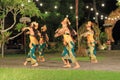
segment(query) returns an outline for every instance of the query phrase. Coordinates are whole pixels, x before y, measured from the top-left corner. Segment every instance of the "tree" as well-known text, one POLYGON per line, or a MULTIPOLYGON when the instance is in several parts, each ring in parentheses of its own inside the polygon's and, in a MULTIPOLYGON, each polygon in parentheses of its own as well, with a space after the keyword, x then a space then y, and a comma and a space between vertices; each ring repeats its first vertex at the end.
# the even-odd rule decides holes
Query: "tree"
MULTIPOLYGON (((19 35, 23 33, 21 32, 20 31, 20 30, 23 26, 25 24, 21 24, 21 26, 16 27, 17 23, 17 19, 16 18, 18 15, 31 17, 34 16, 40 17, 41 15, 40 10, 38 9, 33 1, 34 0, 0 0, 0 41, 2 52, 1 50, 2 54, 2 57, 4 57, 4 48, 5 44, 8 40, 13 39, 19 35), (8 14, 12 14, 11 15, 13 19, 12 24, 8 26, 5 25, 6 21, 7 21, 6 18, 8 15, 8 14), (19 33, 13 36, 11 35, 12 33, 16 28, 19 32, 19 33)), ((19 24, 20 26, 20 23, 19 24)))

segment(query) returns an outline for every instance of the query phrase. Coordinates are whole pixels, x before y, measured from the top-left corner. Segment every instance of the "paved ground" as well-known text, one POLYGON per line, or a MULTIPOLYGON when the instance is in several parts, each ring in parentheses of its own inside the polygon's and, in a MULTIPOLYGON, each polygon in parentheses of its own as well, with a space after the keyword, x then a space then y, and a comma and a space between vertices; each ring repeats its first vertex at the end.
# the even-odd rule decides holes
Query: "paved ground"
MULTIPOLYGON (((79 62, 81 66, 79 69, 80 70, 101 70, 116 71, 120 71, 120 51, 116 50, 118 51, 100 51, 96 54, 99 56, 104 56, 104 59, 100 60, 99 61, 97 64, 90 63, 89 61, 79 61, 79 62)), ((0 58, 0 67, 6 67, 17 68, 21 67, 19 68, 23 67, 24 69, 25 67, 30 68, 32 68, 30 64, 26 65, 28 66, 23 66, 23 63, 25 59, 25 57, 14 57, 12 58, 0 58)), ((34 68, 47 69, 74 69, 72 68, 64 68, 62 67, 63 65, 62 61, 50 60, 47 59, 46 62, 42 63, 39 63, 39 66, 34 68)), ((53 53, 51 56, 51 53, 50 55, 46 55, 46 57, 50 58, 55 57, 53 53)), ((73 63, 72 66, 73 68, 73 63)))

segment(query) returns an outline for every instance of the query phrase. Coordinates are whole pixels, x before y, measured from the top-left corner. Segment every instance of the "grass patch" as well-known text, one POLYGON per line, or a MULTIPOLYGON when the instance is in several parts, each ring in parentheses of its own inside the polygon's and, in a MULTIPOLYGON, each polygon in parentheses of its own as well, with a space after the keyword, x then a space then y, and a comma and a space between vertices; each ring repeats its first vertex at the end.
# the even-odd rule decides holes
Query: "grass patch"
POLYGON ((35 69, 31 68, 33 69, 27 68, 0 68, 0 79, 3 80, 120 80, 119 73, 120 75, 120 72, 104 71, 93 71, 77 70, 62 70, 46 69, 35 69))
MULTIPOLYGON (((14 54, 5 54, 4 58, 15 58, 13 59, 18 58, 26 57, 28 55, 26 54, 18 54, 12 53, 14 54)), ((0 57, 1 59, 1 54, 0 57)))

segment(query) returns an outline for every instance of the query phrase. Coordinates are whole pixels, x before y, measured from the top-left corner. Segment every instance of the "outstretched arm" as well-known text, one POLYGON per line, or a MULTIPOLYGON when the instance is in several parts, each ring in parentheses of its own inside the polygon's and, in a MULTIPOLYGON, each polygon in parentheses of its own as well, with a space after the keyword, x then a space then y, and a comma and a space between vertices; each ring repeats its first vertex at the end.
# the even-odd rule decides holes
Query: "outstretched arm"
POLYGON ((31 29, 28 27, 24 27, 23 29, 22 27, 22 31, 29 30, 31 29))
POLYGON ((79 36, 82 37, 87 37, 88 33, 89 32, 84 32, 86 33, 83 33, 79 36))
POLYGON ((47 43, 49 40, 49 38, 47 34, 46 33, 46 37, 47 43))
POLYGON ((65 30, 62 28, 60 28, 56 30, 55 33, 54 37, 57 37, 63 35, 65 30))

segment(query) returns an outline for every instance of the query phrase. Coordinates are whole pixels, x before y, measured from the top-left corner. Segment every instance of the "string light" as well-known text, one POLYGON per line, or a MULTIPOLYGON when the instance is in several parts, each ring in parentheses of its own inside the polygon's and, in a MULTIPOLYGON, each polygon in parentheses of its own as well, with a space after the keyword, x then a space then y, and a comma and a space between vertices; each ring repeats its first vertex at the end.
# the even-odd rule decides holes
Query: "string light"
POLYGON ((116 16, 114 19, 117 20, 116 16))
POLYGON ((39 0, 36 0, 37 3, 39 0))
POLYGON ((73 8, 73 6, 70 6, 71 11, 73 8))
POLYGON ((54 8, 57 9, 58 8, 55 4, 54 8))
POLYGON ((76 16, 76 20, 78 17, 79 16, 76 16))
POLYGON ((87 9, 90 7, 87 5, 86 8, 87 9))
POLYGON ((120 18, 120 16, 117 16, 117 18, 120 18))
POLYGON ((105 4, 103 3, 100 5, 103 7, 105 7, 105 4))
POLYGON ((111 20, 109 17, 108 20, 111 20))
POLYGON ((45 10, 45 14, 48 14, 47 10, 46 12, 45 10))
POLYGON ((28 0, 28 3, 32 1, 30 0, 28 0))
POLYGON ((113 18, 110 20, 115 20, 113 18))
POLYGON ((69 15, 66 15, 67 19, 69 15))
POLYGON ((101 21, 102 20, 105 18, 101 17, 101 21))
MULTIPOLYGON (((89 5, 84 6, 87 8, 85 9, 90 9, 90 11, 94 11, 94 8, 92 6, 91 9, 89 5)), ((55 4, 54 9, 58 9, 58 6, 56 5, 55 4)), ((43 4, 44 3, 39 3, 39 7, 40 5, 42 8, 43 4)), ((68 8, 72 10, 72 9, 75 7, 71 6, 68 8)), ((103 3, 100 5, 103 7, 106 5, 103 3)), ((105 17, 102 15, 101 16, 102 19, 103 17, 106 19, 108 18, 106 17, 105 17)), ((97 12, 94 14, 99 15, 99 13, 97 12)), ((47 10, 46 12, 45 10, 45 14, 48 14, 47 10)), ((31 0, 28 0, 28 2, 31 2, 31 0)), ((41 0, 35 0, 37 2, 41 0)), ((21 6, 24 6, 24 4, 21 4, 21 6)), ((78 16, 75 17, 78 18, 78 16)), ((93 17, 94 19, 96 18, 94 17, 93 17)), ((119 1, 120 1, 120 0, 117 0, 119 1)))
POLYGON ((24 5, 22 2, 21 6, 23 7, 24 5))
POLYGON ((101 19, 102 18, 105 16, 101 15, 101 19))
POLYGON ((107 19, 107 17, 104 18, 107 19))
POLYGON ((92 8, 89 10, 93 11, 95 9, 92 8))
POLYGON ((99 15, 98 11, 97 13, 96 11, 96 15, 99 15))
MULTIPOLYGON (((98 7, 96 7, 96 11, 95 8, 93 8, 95 6, 92 3, 90 3, 85 6, 86 9, 89 9, 90 11, 94 11, 95 12, 95 16, 98 17, 99 15, 101 16, 99 17, 102 20, 105 19, 104 15, 100 15, 100 13, 96 12, 100 10, 97 10, 98 7), (90 4, 90 6, 89 5, 90 4)), ((101 5, 101 7, 105 7, 105 3, 103 2, 100 4, 101 5)), ((93 17, 93 19, 97 19, 97 18, 93 17)), ((96 5, 97 6, 97 5, 96 5)), ((92 13, 93 14, 93 13, 92 13)))
POLYGON ((43 3, 40 3, 41 8, 43 5, 43 3))
POLYGON ((95 20, 95 17, 93 17, 93 20, 95 20))

